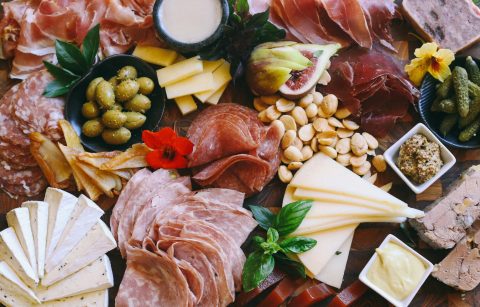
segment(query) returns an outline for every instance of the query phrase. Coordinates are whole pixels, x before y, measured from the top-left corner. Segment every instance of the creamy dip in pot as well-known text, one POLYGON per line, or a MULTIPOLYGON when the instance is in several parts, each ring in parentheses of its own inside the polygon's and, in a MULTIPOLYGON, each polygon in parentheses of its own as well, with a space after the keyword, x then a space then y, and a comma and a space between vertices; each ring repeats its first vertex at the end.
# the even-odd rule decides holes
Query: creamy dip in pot
POLYGON ((163 0, 160 7, 159 13, 162 26, 167 35, 178 42, 191 44, 200 42, 211 36, 217 29, 221 23, 222 15, 222 6, 220 0, 163 0))

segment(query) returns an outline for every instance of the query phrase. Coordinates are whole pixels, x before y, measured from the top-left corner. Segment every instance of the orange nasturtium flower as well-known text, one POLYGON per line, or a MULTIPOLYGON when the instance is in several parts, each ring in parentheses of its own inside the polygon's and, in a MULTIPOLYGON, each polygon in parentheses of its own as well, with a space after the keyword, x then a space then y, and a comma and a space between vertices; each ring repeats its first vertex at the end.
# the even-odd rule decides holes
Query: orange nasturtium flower
POLYGON ((178 169, 187 167, 187 159, 184 157, 193 151, 194 144, 186 138, 177 136, 175 132, 172 128, 167 127, 155 132, 144 130, 142 133, 142 139, 147 146, 154 150, 146 155, 147 162, 152 168, 157 169, 161 168, 168 169, 178 169))
POLYGON ((405 72, 408 73, 410 79, 415 85, 419 86, 424 78, 427 72, 431 74, 436 79, 442 82, 451 75, 451 71, 449 67, 455 57, 453 52, 448 49, 438 49, 438 45, 435 43, 424 43, 421 48, 417 48, 414 53, 416 57, 409 64, 405 66, 405 72))

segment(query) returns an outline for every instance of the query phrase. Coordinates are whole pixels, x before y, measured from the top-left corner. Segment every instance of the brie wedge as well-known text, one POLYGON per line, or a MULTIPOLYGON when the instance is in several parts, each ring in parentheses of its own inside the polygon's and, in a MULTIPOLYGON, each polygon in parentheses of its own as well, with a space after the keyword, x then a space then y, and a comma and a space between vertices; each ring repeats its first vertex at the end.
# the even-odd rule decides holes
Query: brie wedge
POLYGON ((71 215, 70 219, 61 236, 54 251, 49 257, 46 262, 45 271, 49 272, 59 264, 68 254, 82 239, 86 234, 99 220, 104 213, 104 211, 88 198, 82 194, 78 199, 77 203, 71 215))
POLYGON ((30 217, 28 208, 15 208, 6 214, 6 217, 8 225, 13 228, 26 255, 28 259, 30 264, 36 275, 38 275, 37 263, 35 253, 35 246, 32 232, 31 225, 30 217))
POLYGON ((49 307, 108 307, 109 300, 108 294, 108 290, 101 290, 97 291, 88 293, 74 296, 58 300, 53 301, 49 301, 42 304, 42 306, 49 307))
POLYGON ((42 201, 27 201, 21 205, 29 210, 29 214, 33 238, 37 264, 38 275, 39 279, 43 278, 44 274, 45 261, 46 243, 47 239, 48 209, 48 204, 42 201))
POLYGON ((20 306, 25 305, 29 306, 31 305, 40 303, 40 301, 33 291, 26 285, 21 281, 10 266, 6 262, 0 261, 0 300, 4 305, 11 306, 20 306))

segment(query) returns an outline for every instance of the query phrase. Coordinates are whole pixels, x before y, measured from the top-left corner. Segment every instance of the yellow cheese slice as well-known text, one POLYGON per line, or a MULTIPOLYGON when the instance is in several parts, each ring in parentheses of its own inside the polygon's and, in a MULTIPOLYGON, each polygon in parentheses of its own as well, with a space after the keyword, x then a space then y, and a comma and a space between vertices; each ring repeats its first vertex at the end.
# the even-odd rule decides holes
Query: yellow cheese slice
POLYGON ((222 88, 223 86, 229 82, 232 78, 230 74, 230 63, 226 62, 224 62, 220 67, 213 72, 213 79, 214 85, 212 89, 210 90, 197 93, 195 95, 196 98, 203 102, 207 102, 208 98, 215 94, 215 92, 222 88))
POLYGON ((157 70, 157 78, 160 85, 162 87, 173 84, 180 81, 202 72, 203 70, 203 63, 198 57, 194 57, 157 70))
POLYGON ((137 45, 132 55, 136 56, 149 63, 162 66, 168 66, 172 64, 176 59, 178 55, 176 51, 167 49, 150 46, 143 46, 137 45))
POLYGON ((213 72, 222 65, 225 61, 224 59, 218 59, 220 60, 212 61, 203 61, 203 72, 213 72))
POLYGON ((214 85, 213 74, 211 73, 201 73, 165 87, 166 94, 168 99, 171 99, 196 93, 213 89, 215 84, 214 85))
POLYGON ((220 100, 228 85, 228 83, 227 83, 218 90, 211 96, 206 100, 206 103, 213 105, 217 105, 220 100))
POLYGON ((361 199, 380 202, 401 206, 406 206, 405 203, 386 192, 364 180, 346 168, 337 163, 332 159, 321 153, 319 153, 309 160, 295 175, 290 184, 293 187, 320 191, 345 196, 355 197, 361 199))
POLYGON ((197 105, 191 95, 186 95, 188 96, 184 96, 175 98, 175 101, 179 109, 183 116, 184 116, 193 112, 197 109, 197 105))

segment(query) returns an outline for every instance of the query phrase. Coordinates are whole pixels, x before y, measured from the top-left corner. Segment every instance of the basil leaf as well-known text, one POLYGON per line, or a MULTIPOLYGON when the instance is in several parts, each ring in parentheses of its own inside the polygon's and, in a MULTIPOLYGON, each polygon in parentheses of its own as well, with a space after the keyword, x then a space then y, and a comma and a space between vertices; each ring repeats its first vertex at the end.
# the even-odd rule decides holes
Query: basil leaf
POLYGON ((88 66, 86 61, 84 57, 79 48, 72 44, 56 40, 55 46, 56 50, 56 54, 58 61, 60 65, 68 70, 77 74, 84 74, 88 70, 88 66))
POLYGON ((55 78, 61 82, 66 83, 68 83, 79 78, 79 76, 75 74, 64 68, 55 65, 49 62, 45 61, 43 61, 44 64, 47 69, 55 78))
POLYGON ((279 235, 277 230, 273 228, 269 228, 267 232, 267 242, 272 243, 274 243, 278 241, 279 237, 279 235))
POLYGON ((99 35, 99 24, 96 25, 96 26, 89 30, 82 44, 82 53, 89 67, 94 64, 95 58, 98 51, 100 38, 99 35))
POLYGON ((295 231, 300 225, 303 220, 310 209, 312 205, 312 201, 309 200, 305 201, 304 200, 291 203, 282 208, 278 215, 276 217, 275 226, 280 236, 285 236, 295 231))
POLYGON ((242 274, 243 288, 245 292, 250 291, 255 288, 270 275, 274 268, 275 264, 275 260, 271 255, 263 253, 263 251, 255 251, 249 255, 245 263, 242 274))
POLYGON ((274 255, 274 258, 277 264, 280 265, 282 270, 291 275, 298 276, 303 277, 301 278, 306 278, 306 274, 305 267, 299 262, 291 259, 286 256, 286 255, 282 253, 278 253, 274 255))
POLYGON ((54 80, 47 85, 44 91, 43 95, 50 98, 61 96, 67 94, 72 84, 76 82, 78 80, 75 80, 69 83, 60 82, 59 80, 54 80))
POLYGON ((304 237, 294 237, 292 238, 288 238, 280 242, 280 246, 285 252, 294 253, 296 254, 305 252, 311 249, 316 245, 317 241, 313 239, 304 237))
POLYGON ((282 249, 279 244, 278 244, 275 242, 264 242, 260 244, 260 248, 263 249, 264 253, 271 255, 273 255, 278 252, 281 251, 282 251, 282 249))
POLYGON ((249 5, 247 0, 238 0, 236 3, 236 11, 238 15, 243 16, 247 16, 247 15, 249 12, 249 5))
POLYGON ((266 230, 267 230, 272 227, 274 227, 275 221, 275 215, 268 209, 264 207, 258 206, 250 206, 250 208, 252 212, 254 217, 259 224, 260 227, 266 230))

